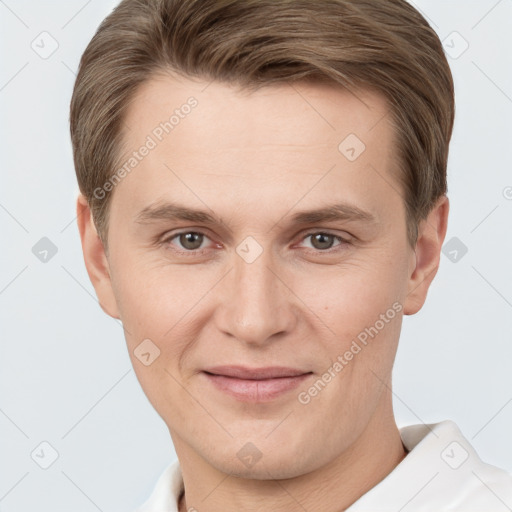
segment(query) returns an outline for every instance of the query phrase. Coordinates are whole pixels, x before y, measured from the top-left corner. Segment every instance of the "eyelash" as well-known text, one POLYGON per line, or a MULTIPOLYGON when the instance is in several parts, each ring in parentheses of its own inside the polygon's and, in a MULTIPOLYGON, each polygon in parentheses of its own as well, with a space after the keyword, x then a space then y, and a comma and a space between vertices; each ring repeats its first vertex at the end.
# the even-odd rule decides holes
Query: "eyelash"
MULTIPOLYGON (((307 248, 309 253, 311 251, 317 254, 331 254, 343 249, 344 246, 351 245, 350 241, 340 236, 328 231, 311 231, 303 235, 302 240, 304 240, 311 236, 320 234, 330 236, 336 239, 339 243, 339 244, 328 249, 323 250, 311 248, 307 248)), ((159 243, 167 248, 171 245, 171 241, 182 235, 192 233, 203 236, 209 239, 208 235, 200 231, 187 230, 181 231, 168 236, 159 243)), ((209 249, 182 250, 173 248, 174 251, 181 255, 190 256, 196 256, 202 254, 209 249)))

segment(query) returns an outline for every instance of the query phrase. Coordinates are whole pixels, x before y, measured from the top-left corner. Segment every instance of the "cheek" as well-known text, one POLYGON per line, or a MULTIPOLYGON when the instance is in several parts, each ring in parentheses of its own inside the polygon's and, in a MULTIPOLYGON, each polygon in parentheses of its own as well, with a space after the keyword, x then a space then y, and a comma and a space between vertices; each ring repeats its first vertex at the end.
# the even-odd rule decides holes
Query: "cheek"
MULTIPOLYGON (((191 331, 195 328, 190 322, 193 318, 193 307, 204 293, 201 282, 186 286, 182 272, 168 268, 152 266, 150 262, 135 261, 126 258, 119 262, 113 277, 113 283, 125 332, 125 337, 130 358, 137 378, 148 399, 158 412, 168 409, 169 396, 178 397, 181 393, 179 364, 190 345, 191 331)), ((180 413, 181 409, 174 412, 177 417, 180 413)))
POLYGON ((178 267, 172 267, 160 260, 157 264, 142 257, 139 259, 122 257, 117 259, 115 267, 116 271, 112 277, 113 286, 123 323, 128 331, 134 333, 148 337, 164 338, 178 321, 186 316, 204 292, 202 289, 206 287, 206 283, 200 278, 190 282, 190 272, 186 273, 178 267))
POLYGON ((160 407, 165 394, 181 393, 176 380, 182 380, 182 365, 187 363, 187 354, 195 350, 194 340, 199 339, 202 323, 209 313, 205 308, 207 294, 214 286, 218 278, 216 274, 207 274, 201 270, 183 269, 160 262, 156 264, 142 258, 139 262, 124 258, 119 263, 113 276, 113 283, 124 329, 127 346, 134 369, 141 385, 153 406, 160 407), (142 356, 140 360, 136 355, 146 354, 143 343, 147 345, 150 353, 158 355, 149 366, 145 366, 148 356, 142 356))
POLYGON ((318 324, 325 327, 330 333, 327 338, 334 348, 341 348, 378 321, 378 327, 382 327, 380 321, 381 315, 385 315, 385 330, 392 331, 387 327, 397 322, 392 322, 403 301, 405 282, 404 264, 396 254, 388 257, 384 255, 366 258, 356 262, 340 265, 310 279, 303 276, 294 283, 294 290, 312 312, 316 315, 318 324))

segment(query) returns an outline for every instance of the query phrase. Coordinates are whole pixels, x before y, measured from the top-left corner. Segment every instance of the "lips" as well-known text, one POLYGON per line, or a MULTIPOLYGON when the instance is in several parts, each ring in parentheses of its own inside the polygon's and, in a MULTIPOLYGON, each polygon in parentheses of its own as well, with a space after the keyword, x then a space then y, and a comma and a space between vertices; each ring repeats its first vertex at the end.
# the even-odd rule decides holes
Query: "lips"
POLYGON ((257 368, 251 368, 240 366, 218 366, 203 370, 214 375, 219 375, 241 379, 254 380, 272 379, 290 377, 295 377, 309 372, 303 370, 280 366, 257 368))
POLYGON ((203 373, 209 382, 217 389, 240 401, 249 402, 267 402, 275 399, 299 386, 306 379, 313 373, 299 369, 286 367, 277 367, 251 368, 239 366, 218 366, 204 370, 203 373))

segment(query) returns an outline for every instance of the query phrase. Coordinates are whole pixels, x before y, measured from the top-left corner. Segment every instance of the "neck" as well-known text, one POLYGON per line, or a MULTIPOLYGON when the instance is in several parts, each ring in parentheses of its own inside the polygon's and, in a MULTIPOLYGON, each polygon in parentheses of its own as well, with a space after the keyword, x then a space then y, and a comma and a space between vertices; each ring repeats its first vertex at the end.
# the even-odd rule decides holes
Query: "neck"
POLYGON ((191 504, 201 504, 200 512, 243 512, 247 511, 302 512, 306 510, 322 510, 326 512, 342 512, 383 479, 402 461, 406 454, 392 412, 390 399, 386 408, 386 414, 376 414, 350 449, 342 453, 317 470, 288 479, 272 480, 262 480, 233 477, 219 471, 210 465, 187 445, 180 443, 180 439, 173 436, 184 481, 185 493, 179 504, 179 512, 195 511, 191 504))

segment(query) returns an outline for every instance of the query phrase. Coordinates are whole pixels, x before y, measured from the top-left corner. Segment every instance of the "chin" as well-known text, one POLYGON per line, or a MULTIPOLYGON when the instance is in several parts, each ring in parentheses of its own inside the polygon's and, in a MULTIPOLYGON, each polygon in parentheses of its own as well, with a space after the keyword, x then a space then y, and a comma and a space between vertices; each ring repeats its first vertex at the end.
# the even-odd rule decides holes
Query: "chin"
POLYGON ((273 439, 271 444, 264 434, 252 440, 242 443, 237 440, 226 445, 222 448, 221 453, 210 453, 207 462, 221 472, 240 478, 259 480, 287 479, 300 476, 314 470, 319 466, 318 455, 315 446, 305 438, 302 442, 296 437, 288 435, 278 439, 273 439))
POLYGON ((297 465, 297 461, 292 457, 283 460, 277 453, 270 457, 263 457, 251 466, 246 466, 238 461, 229 460, 215 461, 209 462, 220 471, 233 477, 254 480, 263 480, 290 479, 304 474, 310 471, 305 470, 297 465))

